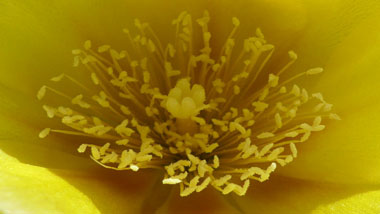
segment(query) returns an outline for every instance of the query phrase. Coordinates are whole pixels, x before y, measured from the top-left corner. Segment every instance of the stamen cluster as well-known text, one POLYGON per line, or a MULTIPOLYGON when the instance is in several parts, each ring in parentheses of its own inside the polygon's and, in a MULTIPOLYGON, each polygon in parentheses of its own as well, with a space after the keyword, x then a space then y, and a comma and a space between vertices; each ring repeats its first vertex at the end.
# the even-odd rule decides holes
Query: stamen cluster
POLYGON ((332 105, 326 102, 320 93, 309 94, 306 90, 293 83, 296 79, 321 73, 323 68, 313 68, 284 80, 279 77, 296 61, 297 56, 293 51, 289 51, 289 62, 281 69, 268 73, 266 67, 274 51, 274 46, 267 43, 260 29, 256 30, 255 35, 244 40, 242 48, 237 52, 235 47, 236 33, 240 24, 237 18, 232 19, 233 28, 219 54, 211 55, 212 49, 210 44, 211 34, 208 30, 209 16, 207 12, 196 21, 202 31, 202 47, 197 49, 193 36, 193 25, 191 15, 184 11, 172 23, 176 28, 175 40, 171 43, 163 45, 148 23, 135 20, 135 25, 139 33, 133 34, 127 29, 123 30, 129 43, 128 50, 117 50, 103 44, 94 50, 91 40, 86 41, 82 49, 73 50, 75 67, 83 66, 88 72, 92 82, 92 86, 86 85, 65 73, 50 79, 57 84, 67 81, 76 84, 78 94, 69 94, 45 85, 38 91, 37 98, 49 101, 62 99, 61 105, 54 107, 46 104, 42 105, 49 118, 60 118, 61 128, 47 128, 41 131, 39 135, 42 139, 50 133, 74 135, 87 138, 79 147, 78 152, 83 153, 88 150, 92 159, 104 167, 116 170, 129 170, 136 171, 147 168, 158 168, 166 171, 162 183, 171 185, 179 184, 181 197, 211 186, 225 194, 233 192, 239 195, 245 195, 251 180, 266 181, 278 165, 284 166, 297 157, 297 144, 307 141, 312 132, 322 131, 325 127, 321 123, 323 118, 340 119, 336 114, 331 113, 332 105), (47 91, 52 92, 50 97, 45 97, 47 91))

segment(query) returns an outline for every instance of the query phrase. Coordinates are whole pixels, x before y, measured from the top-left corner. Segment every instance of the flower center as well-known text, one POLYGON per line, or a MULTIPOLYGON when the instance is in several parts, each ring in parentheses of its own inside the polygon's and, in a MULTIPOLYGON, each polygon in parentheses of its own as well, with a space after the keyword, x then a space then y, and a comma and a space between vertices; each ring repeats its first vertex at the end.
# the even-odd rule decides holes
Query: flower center
POLYGON ((308 140, 311 133, 323 130, 322 118, 339 119, 336 114, 330 113, 332 105, 326 102, 320 93, 309 94, 306 90, 293 83, 297 79, 321 73, 323 68, 313 68, 284 80, 280 78, 296 60, 297 56, 293 51, 289 51, 290 61, 277 71, 268 71, 267 67, 275 47, 267 42, 259 28, 254 35, 244 40, 242 49, 235 50, 235 35, 240 23, 236 17, 232 19, 233 28, 219 54, 211 54, 210 40, 212 35, 208 30, 209 16, 207 12, 197 22, 201 29, 203 46, 197 50, 193 36, 193 27, 191 15, 183 11, 173 22, 176 30, 175 41, 164 46, 148 24, 135 20, 138 32, 134 37, 129 30, 123 30, 130 45, 126 50, 116 50, 107 45, 102 45, 93 51, 91 41, 85 41, 83 49, 73 50, 75 67, 81 65, 88 70, 92 84, 86 84, 66 74, 62 74, 51 79, 56 84, 73 84, 77 87, 75 94, 59 90, 51 86, 43 85, 37 94, 37 98, 52 103, 62 103, 58 106, 42 105, 49 118, 59 117, 62 123, 59 128, 46 128, 39 133, 40 138, 47 137, 49 133, 64 134, 86 137, 91 143, 80 142, 78 152, 83 153, 89 148, 91 158, 104 167, 116 170, 129 170, 136 171, 147 168, 159 168, 166 172, 162 182, 169 185, 180 184, 180 196, 185 196, 211 186, 225 194, 233 192, 239 195, 245 195, 252 179, 261 182, 267 180, 278 164, 283 166, 292 161, 297 155, 296 145, 308 140))

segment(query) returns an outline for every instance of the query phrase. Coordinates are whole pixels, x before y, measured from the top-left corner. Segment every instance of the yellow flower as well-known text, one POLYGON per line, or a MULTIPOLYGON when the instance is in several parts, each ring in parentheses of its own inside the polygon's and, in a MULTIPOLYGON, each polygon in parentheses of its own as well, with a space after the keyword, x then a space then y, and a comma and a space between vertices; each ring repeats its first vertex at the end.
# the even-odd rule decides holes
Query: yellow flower
POLYGON ((1 152, 0 179, 0 210, 6 213, 134 213, 138 212, 151 213, 157 208, 159 213, 191 213, 195 212, 218 213, 258 212, 263 213, 374 213, 380 212, 378 185, 380 177, 377 138, 379 132, 377 106, 378 63, 380 34, 378 21, 380 4, 375 1, 269 1, 265 0, 249 1, 167 1, 163 2, 149 1, 124 2, 116 1, 53 1, 23 2, 5 1, 0 4, 1 12, 0 74, 1 80, 1 149, 20 160, 20 162, 1 152), (344 120, 337 122, 326 122, 326 130, 321 123, 339 117, 331 112, 337 112, 344 120), (328 101, 334 103, 334 111, 318 92, 322 92, 328 101), (143 20, 134 22, 139 32, 133 31, 132 25, 134 17, 143 20), (80 67, 72 68, 71 49, 74 56, 74 63, 80 67), (189 23, 189 14, 194 18, 193 28, 189 23), (35 91, 44 103, 36 102, 35 91), (169 28, 174 18, 174 29, 169 28), (130 52, 121 52, 126 46, 130 52), (42 105, 48 116, 40 110, 42 105), (174 187, 170 194, 168 186, 174 187), (293 81, 292 77, 302 77, 293 81), (291 164, 281 167, 295 159, 291 164))

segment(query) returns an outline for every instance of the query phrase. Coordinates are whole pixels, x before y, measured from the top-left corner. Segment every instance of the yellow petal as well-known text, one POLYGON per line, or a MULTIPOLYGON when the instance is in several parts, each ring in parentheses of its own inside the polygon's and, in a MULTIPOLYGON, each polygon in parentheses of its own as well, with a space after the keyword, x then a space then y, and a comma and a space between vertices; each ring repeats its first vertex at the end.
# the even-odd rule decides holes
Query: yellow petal
POLYGON ((15 159, 0 151, 0 204, 1 210, 7 213, 76 213, 81 214, 86 213, 91 214, 96 213, 100 213, 89 198, 63 180, 46 169, 21 163, 15 159))
POLYGON ((303 145, 299 147, 299 158, 287 167, 281 170, 281 174, 298 178, 350 183, 380 183, 380 164, 379 151, 380 128, 379 101, 380 97, 378 84, 380 80, 380 74, 377 70, 380 66, 379 58, 380 54, 380 40, 379 23, 380 17, 377 13, 361 21, 338 47, 331 56, 326 66, 326 71, 321 77, 313 90, 323 92, 327 100, 335 105, 336 112, 341 116, 342 121, 334 122, 327 125, 327 129, 319 134, 303 145))
POLYGON ((272 214, 316 213, 320 214, 325 213, 331 214, 350 213, 379 213, 380 209, 378 202, 380 194, 378 191, 373 192, 377 187, 346 185, 338 185, 323 183, 315 183, 308 181, 304 181, 276 176, 274 176, 266 182, 252 186, 246 196, 242 197, 234 197, 229 201, 234 200, 244 212, 251 213, 253 209, 255 213, 272 214))
MULTIPOLYGON (((106 214, 111 213, 139 213, 142 209, 144 201, 151 193, 151 187, 157 176, 156 172, 148 171, 131 172, 123 171, 117 171, 101 168, 99 168, 95 171, 90 172, 88 171, 83 171, 51 170, 56 174, 63 178, 67 182, 91 199, 96 206, 101 212, 106 214)), ((165 197, 161 199, 165 201, 165 197)))
POLYGON ((336 214, 354 214, 361 213, 372 214, 376 214, 380 212, 380 208, 379 204, 380 198, 380 192, 378 189, 373 191, 369 191, 365 192, 346 198, 340 200, 329 204, 319 206, 314 210, 313 210, 312 214, 323 214, 327 213, 336 214))

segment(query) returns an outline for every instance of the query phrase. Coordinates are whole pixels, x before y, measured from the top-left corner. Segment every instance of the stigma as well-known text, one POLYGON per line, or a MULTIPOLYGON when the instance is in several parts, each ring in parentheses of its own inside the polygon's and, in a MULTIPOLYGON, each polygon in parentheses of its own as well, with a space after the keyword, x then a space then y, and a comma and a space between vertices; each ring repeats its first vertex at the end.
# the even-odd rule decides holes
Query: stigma
POLYGON ((148 169, 161 169, 166 173, 162 180, 163 185, 179 185, 180 195, 187 196, 195 192, 199 192, 208 187, 212 187, 224 194, 234 193, 238 195, 245 195, 252 181, 265 182, 278 166, 285 166, 298 156, 297 146, 307 141, 313 132, 324 131, 323 119, 340 119, 337 114, 332 113, 332 104, 326 102, 321 93, 310 93, 304 88, 294 83, 324 72, 322 68, 314 68, 298 73, 293 76, 282 74, 289 73, 292 64, 297 60, 297 54, 290 49, 286 57, 289 61, 277 70, 268 70, 275 47, 267 42, 261 30, 257 29, 250 38, 241 39, 236 35, 241 21, 232 17, 231 31, 223 45, 217 48, 220 52, 215 54, 210 43, 212 34, 207 30, 210 18, 207 12, 193 24, 191 15, 183 11, 172 23, 175 30, 175 39, 171 43, 163 44, 150 25, 136 19, 134 23, 136 28, 135 33, 127 29, 123 30, 128 46, 125 50, 121 46, 115 49, 108 45, 99 45, 95 48, 90 40, 84 41, 83 48, 72 50, 74 57, 73 66, 80 72, 88 72, 88 80, 81 80, 63 73, 51 78, 51 83, 41 87, 37 94, 37 99, 44 102, 43 107, 48 117, 59 121, 55 128, 51 127, 43 129, 39 134, 40 138, 47 138, 49 134, 78 136, 78 152, 88 154, 90 158, 102 166, 114 170, 130 170, 136 172, 148 169), (200 28, 202 46, 198 47, 199 42, 193 30, 196 26, 200 28), (65 85, 72 85, 73 89, 64 91, 65 85), (241 47, 234 44, 241 40, 241 47))

